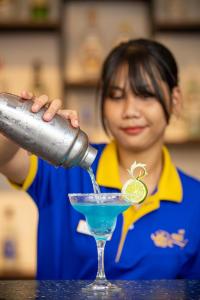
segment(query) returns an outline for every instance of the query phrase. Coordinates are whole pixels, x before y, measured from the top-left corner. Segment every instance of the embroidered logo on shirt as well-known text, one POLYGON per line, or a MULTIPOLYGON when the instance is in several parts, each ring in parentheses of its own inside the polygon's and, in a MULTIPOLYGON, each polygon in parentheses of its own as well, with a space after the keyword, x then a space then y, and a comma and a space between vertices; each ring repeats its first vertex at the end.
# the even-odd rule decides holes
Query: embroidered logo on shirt
POLYGON ((153 234, 151 234, 151 238, 156 246, 159 247, 164 248, 169 247, 171 248, 175 246, 175 245, 181 247, 179 248, 184 248, 189 240, 184 239, 185 231, 184 229, 180 229, 179 231, 178 229, 178 233, 173 233, 171 234, 166 231, 162 230, 159 230, 157 231, 153 234))

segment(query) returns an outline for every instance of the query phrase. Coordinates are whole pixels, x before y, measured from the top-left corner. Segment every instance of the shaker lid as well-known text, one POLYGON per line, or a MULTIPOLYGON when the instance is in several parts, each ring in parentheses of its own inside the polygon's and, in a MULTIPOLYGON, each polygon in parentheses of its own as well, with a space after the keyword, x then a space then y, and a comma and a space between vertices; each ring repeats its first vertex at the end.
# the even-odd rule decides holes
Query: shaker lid
POLYGON ((84 156, 80 162, 79 165, 84 168, 87 169, 91 166, 93 162, 96 157, 97 153, 97 150, 93 147, 89 145, 86 151, 84 156))

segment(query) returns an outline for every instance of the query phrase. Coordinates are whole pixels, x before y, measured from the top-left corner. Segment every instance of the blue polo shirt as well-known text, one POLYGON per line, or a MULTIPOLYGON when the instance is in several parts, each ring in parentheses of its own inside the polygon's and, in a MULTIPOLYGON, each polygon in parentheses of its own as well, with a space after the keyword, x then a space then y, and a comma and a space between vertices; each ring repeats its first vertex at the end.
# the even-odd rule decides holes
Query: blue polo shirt
MULTIPOLYGON (((156 193, 150 195, 140 208, 131 207, 118 217, 116 227, 111 239, 107 244, 105 250, 105 271, 108 279, 163 279, 186 278, 200 279, 200 182, 176 169, 171 160, 168 150, 163 147, 163 156, 164 166, 156 193)), ((88 193, 93 192, 90 178, 86 171, 78 167, 67 169, 54 167, 43 160, 32 156, 30 170, 23 187, 33 198, 38 208, 39 213, 38 236, 38 258, 37 279, 94 279, 97 271, 97 250, 94 238, 89 235, 84 216, 73 209, 68 198, 68 193, 88 193)), ((96 175, 96 179, 102 192, 119 192, 122 186, 120 181, 116 147, 115 143, 95 145, 98 151, 97 157, 92 167, 96 175)))

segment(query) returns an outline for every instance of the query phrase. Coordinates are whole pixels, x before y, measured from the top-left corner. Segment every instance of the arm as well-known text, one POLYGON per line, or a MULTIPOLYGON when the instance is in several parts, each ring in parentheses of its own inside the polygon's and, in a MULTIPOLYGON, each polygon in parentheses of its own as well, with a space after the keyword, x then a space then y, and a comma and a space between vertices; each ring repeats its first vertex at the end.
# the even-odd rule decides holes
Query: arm
POLYGON ((30 160, 27 151, 26 151, 22 149, 13 142, 6 138, 2 135, 0 135, 0 172, 4 174, 7 178, 14 182, 18 184, 22 184, 26 177, 28 173, 30 160))
MULTIPOLYGON (((4 174, 7 178, 14 182, 18 184, 22 184, 26 178, 28 174, 30 163, 30 157, 26 150, 23 149, 10 140, 1 135, 0 136, 0 172, 4 174)), ((23 92, 22 91, 21 96, 25 101, 29 99, 33 100, 32 112, 38 112, 43 106, 48 106, 48 108, 44 114, 43 118, 46 122, 51 121, 55 114, 58 114, 67 119, 70 119, 73 126, 76 127, 78 126, 78 117, 76 111, 66 110, 61 110, 61 100, 57 99, 50 101, 46 94, 36 98, 33 98, 33 93, 23 92)))

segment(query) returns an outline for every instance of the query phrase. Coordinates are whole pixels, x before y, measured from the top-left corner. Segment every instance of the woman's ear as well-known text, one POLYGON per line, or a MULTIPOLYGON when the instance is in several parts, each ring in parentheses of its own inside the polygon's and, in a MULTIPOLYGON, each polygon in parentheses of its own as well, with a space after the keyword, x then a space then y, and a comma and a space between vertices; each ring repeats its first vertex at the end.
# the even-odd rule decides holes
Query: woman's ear
POLYGON ((173 88, 172 95, 172 113, 177 117, 179 117, 180 116, 183 104, 183 100, 181 91, 179 87, 177 86, 173 88))

